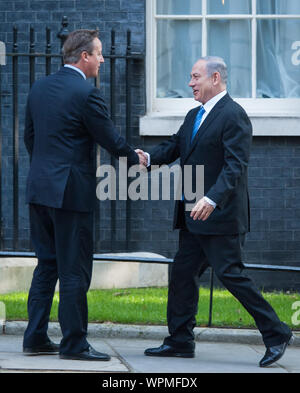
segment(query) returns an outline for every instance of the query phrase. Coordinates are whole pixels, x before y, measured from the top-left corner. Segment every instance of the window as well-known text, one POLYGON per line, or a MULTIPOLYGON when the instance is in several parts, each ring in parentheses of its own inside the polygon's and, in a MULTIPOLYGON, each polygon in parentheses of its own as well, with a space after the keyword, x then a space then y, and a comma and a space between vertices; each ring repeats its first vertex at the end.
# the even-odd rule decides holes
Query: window
POLYGON ((223 57, 227 63, 229 76, 228 90, 232 97, 242 104, 249 114, 257 114, 291 116, 299 116, 300 110, 300 0, 147 0, 147 76, 148 112, 184 112, 196 104, 192 97, 192 91, 188 86, 190 73, 192 66, 200 56, 215 55, 223 57))

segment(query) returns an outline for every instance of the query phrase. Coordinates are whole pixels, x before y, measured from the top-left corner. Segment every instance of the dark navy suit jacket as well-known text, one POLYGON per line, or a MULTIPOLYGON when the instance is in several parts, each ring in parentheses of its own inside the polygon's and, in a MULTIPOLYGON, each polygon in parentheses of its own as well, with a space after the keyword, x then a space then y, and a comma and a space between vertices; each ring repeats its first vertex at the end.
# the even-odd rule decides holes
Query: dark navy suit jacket
MULTIPOLYGON (((199 108, 195 108, 189 111, 179 131, 168 140, 160 144, 150 152, 151 164, 155 165, 168 164, 179 158, 184 175, 183 165, 189 165, 194 166, 199 165, 204 165, 204 194, 218 205, 206 221, 193 220, 190 216, 190 211, 184 211, 182 201, 175 202, 174 228, 182 228, 184 224, 183 219, 184 214, 186 227, 191 233, 219 235, 245 233, 249 231, 250 225, 247 166, 249 159, 252 136, 252 128, 251 123, 246 113, 240 105, 233 101, 227 93, 212 109, 202 124, 192 143, 191 137, 196 116, 199 108)), ((192 180, 192 190, 196 190, 195 178, 193 175, 192 180)))
POLYGON ((93 211, 96 195, 96 176, 94 162, 94 143, 96 142, 115 157, 127 157, 128 165, 139 164, 138 156, 125 140, 116 130, 109 116, 106 105, 99 90, 86 81, 77 71, 63 66, 58 72, 35 82, 29 94, 27 103, 24 142, 29 153, 31 161, 27 184, 26 197, 26 202, 57 208, 86 212, 93 211))

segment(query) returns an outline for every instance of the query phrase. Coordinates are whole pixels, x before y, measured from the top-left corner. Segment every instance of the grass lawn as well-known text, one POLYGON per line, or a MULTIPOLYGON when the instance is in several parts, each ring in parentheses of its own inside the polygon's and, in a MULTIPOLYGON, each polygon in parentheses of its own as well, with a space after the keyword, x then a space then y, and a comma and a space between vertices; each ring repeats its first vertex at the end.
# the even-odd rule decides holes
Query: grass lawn
MULTIPOLYGON (((166 325, 167 288, 130 288, 126 289, 91 290, 88 294, 89 314, 89 322, 108 322, 130 324, 166 325)), ((244 309, 236 299, 226 290, 214 289, 214 296, 213 311, 212 322, 213 326, 224 327, 255 327, 253 319, 244 309)), ((264 297, 269 301, 279 315, 280 319, 286 323, 295 330, 300 329, 300 324, 297 326, 293 325, 291 319, 294 312, 296 311, 291 308, 293 303, 300 300, 300 293, 277 293, 263 293, 264 297)), ((27 293, 12 293, 8 294, 0 295, 0 301, 4 302, 6 309, 6 320, 27 320, 27 293)), ((206 326, 208 321, 209 301, 209 289, 201 288, 197 322, 197 326, 206 326)), ((50 317, 51 321, 57 321, 59 295, 55 295, 50 317)))

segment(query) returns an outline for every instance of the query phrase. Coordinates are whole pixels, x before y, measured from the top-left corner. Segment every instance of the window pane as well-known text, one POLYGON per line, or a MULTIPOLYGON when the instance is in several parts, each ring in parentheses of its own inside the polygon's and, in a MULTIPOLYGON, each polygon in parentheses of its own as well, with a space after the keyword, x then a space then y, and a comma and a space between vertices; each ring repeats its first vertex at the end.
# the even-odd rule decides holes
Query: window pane
POLYGON ((222 57, 225 61, 228 67, 228 81, 227 88, 230 94, 234 97, 242 97, 246 98, 251 97, 251 28, 250 21, 228 20, 224 20, 220 21, 210 21, 208 27, 208 55, 213 55, 222 57))
POLYGON ((157 97, 171 97, 175 98, 184 97, 192 97, 192 93, 191 89, 188 85, 192 66, 201 55, 201 21, 192 21, 158 20, 157 23, 157 97))
POLYGON ((260 14, 300 14, 300 1, 298 0, 257 0, 257 13, 260 14))
POLYGON ((252 12, 251 9, 251 0, 224 0, 224 4, 223 5, 222 0, 217 0, 212 1, 208 1, 208 13, 211 14, 248 14, 252 12))
POLYGON ((159 14, 171 14, 176 15, 180 14, 185 15, 196 14, 200 15, 202 12, 202 1, 200 0, 156 0, 156 4, 157 8, 156 13, 159 14))
POLYGON ((269 98, 300 98, 300 20, 258 20, 257 31, 257 96, 269 98))

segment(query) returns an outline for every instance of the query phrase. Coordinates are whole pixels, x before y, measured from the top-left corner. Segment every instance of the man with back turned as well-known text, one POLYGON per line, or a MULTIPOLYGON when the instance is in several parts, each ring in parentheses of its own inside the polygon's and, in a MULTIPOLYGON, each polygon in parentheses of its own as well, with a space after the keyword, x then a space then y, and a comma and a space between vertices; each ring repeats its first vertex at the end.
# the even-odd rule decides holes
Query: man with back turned
POLYGON ((93 210, 96 197, 96 181, 94 161, 94 147, 96 142, 115 157, 126 157, 129 165, 143 163, 136 153, 117 132, 109 117, 106 105, 101 96, 99 90, 86 81, 86 78, 96 77, 103 62, 102 45, 96 30, 76 30, 69 35, 63 47, 64 65, 58 72, 42 79, 34 84, 28 97, 24 139, 30 158, 30 169, 27 183, 26 200, 29 204, 31 236, 38 263, 34 273, 28 300, 28 310, 29 322, 24 335, 23 350, 25 354, 59 353, 62 359, 95 360, 109 360, 110 356, 97 351, 87 342, 88 309, 86 295, 91 281, 93 254, 93 210), (63 336, 60 345, 53 343, 47 335, 48 321, 56 283, 58 279, 60 284, 59 321, 63 336))

